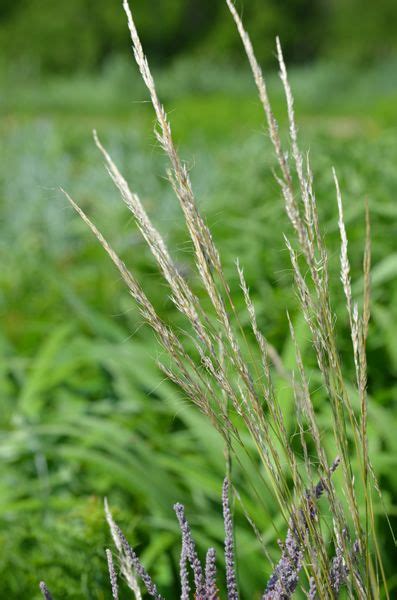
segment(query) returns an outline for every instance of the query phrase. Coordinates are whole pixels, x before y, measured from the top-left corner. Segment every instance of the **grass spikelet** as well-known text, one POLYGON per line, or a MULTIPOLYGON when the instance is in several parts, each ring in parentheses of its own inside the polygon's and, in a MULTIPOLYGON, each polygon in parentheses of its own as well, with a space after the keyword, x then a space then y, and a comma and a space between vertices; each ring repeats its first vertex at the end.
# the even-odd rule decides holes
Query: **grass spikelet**
POLYGON ((232 516, 229 501, 229 482, 226 477, 223 484, 222 495, 223 512, 225 535, 225 546, 224 551, 225 555, 226 575, 226 584, 228 596, 228 600, 238 600, 239 596, 237 586, 237 582, 235 562, 234 554, 233 525, 232 516))
POLYGON ((206 555, 205 578, 205 583, 206 593, 208 600, 219 600, 218 591, 216 581, 216 552, 214 548, 209 548, 206 555))
POLYGON ((107 562, 108 564, 109 576, 112 590, 112 594, 113 600, 118 600, 119 597, 118 590, 117 576, 113 562, 112 554, 110 550, 108 548, 106 551, 107 562))
POLYGON ((43 581, 39 583, 40 590, 44 599, 45 600, 52 600, 52 597, 45 583, 43 581))
MULTIPOLYGON (((104 505, 106 518, 116 550, 117 549, 121 572, 126 581, 128 586, 134 594, 136 600, 142 600, 142 597, 135 571, 134 566, 128 554, 125 553, 122 542, 119 536, 117 526, 113 519, 106 498, 104 505)), ((113 586, 112 575, 110 575, 112 590, 113 592, 113 586)))

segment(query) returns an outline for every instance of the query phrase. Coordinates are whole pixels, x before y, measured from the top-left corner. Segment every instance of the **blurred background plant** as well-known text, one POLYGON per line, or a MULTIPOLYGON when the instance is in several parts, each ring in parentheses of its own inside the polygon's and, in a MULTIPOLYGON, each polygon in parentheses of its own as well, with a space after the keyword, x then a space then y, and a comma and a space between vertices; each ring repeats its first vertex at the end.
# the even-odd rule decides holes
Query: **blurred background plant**
MULTIPOLYGON (((165 593, 173 594, 173 573, 178 569, 178 530, 171 508, 175 501, 183 502, 191 515, 199 547, 220 546, 223 536, 219 502, 224 466, 222 442, 204 418, 155 367, 159 349, 105 255, 75 217, 57 189, 61 184, 94 211, 99 225, 132 265, 158 310, 177 327, 180 318, 167 297, 146 248, 112 187, 90 135, 94 126, 176 252, 182 269, 188 277, 194 270, 177 204, 164 178, 165 162, 151 135, 152 115, 132 60, 124 16, 118 3, 77 1, 56 5, 47 1, 1 2, 0 17, 1 134, 4 151, 0 166, 1 230, 0 308, 4 325, 1 333, 0 534, 3 550, 0 560, 0 592, 9 597, 33 596, 39 579, 45 578, 55 596, 103 598, 107 583, 104 547, 110 543, 101 501, 105 495, 129 539, 165 593)), ((316 178, 319 207, 334 260, 331 265, 338 329, 347 369, 353 373, 343 296, 339 283, 337 212, 330 166, 336 166, 343 187, 353 275, 359 290, 364 232, 364 199, 368 198, 372 221, 373 251, 373 300, 369 342, 370 440, 373 460, 392 521, 396 519, 396 471, 397 331, 396 176, 397 62, 395 56, 397 9, 392 1, 371 2, 256 1, 244 5, 245 20, 263 63, 273 68, 274 36, 280 34, 291 71, 303 147, 310 149, 316 178)), ((292 369, 295 360, 285 313, 289 310, 301 344, 309 345, 296 300, 291 294, 292 273, 281 233, 289 229, 272 171, 274 160, 251 79, 224 2, 158 2, 134 2, 134 11, 149 58, 158 66, 158 89, 172 115, 174 134, 187 161, 200 204, 222 254, 232 293, 240 287, 233 262, 239 257, 264 331, 292 369)), ((253 575, 241 583, 244 597, 253 597, 272 569, 237 505, 238 565, 253 575)), ((265 515, 248 492, 242 501, 254 518, 273 559, 277 560, 276 527, 282 524, 272 503, 265 515)), ((380 535, 392 594, 397 584, 392 568, 394 548, 380 507, 380 535)), ((281 123, 285 123, 276 73, 270 75, 270 91, 281 123)), ((304 359, 318 377, 309 347, 304 359)), ((281 380, 277 389, 288 403, 288 390, 281 380)))
MULTIPOLYGON (((271 65, 276 31, 282 40, 288 62, 305 62, 324 57, 335 57, 362 65, 387 57, 397 50, 395 31, 395 3, 391 0, 380 0, 375 4, 369 0, 346 0, 342 3, 337 0, 318 1, 314 0, 251 0, 243 5, 244 19, 260 58, 267 65, 271 65), (359 28, 355 19, 359 15, 359 28)), ((90 71, 103 65, 113 56, 124 55, 128 39, 123 18, 114 3, 103 0, 70 0, 61 10, 50 0, 3 0, 0 9, 0 48, 3 61, 8 63, 11 58, 14 68, 19 69, 23 64, 47 73, 60 72, 90 71)), ((140 25, 142 41, 152 59, 162 64, 187 53, 210 59, 219 59, 220 54, 234 61, 243 62, 239 45, 222 2, 207 0, 158 0, 155 5, 139 0, 134 3, 134 12, 140 25)))

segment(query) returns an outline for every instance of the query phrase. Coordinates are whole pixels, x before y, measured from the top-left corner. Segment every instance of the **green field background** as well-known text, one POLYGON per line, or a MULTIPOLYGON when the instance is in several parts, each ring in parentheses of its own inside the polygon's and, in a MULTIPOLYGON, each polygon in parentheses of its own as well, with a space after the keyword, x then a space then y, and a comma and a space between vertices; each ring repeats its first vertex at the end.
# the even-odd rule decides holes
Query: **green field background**
MULTIPOLYGON (((2 322, 0 337, 0 597, 39 598, 37 583, 44 578, 56 598, 109 598, 104 549, 111 544, 103 512, 103 498, 107 497, 117 519, 166 597, 179 595, 174 583, 178 569, 179 533, 171 505, 183 501, 200 549, 212 544, 221 552, 223 538, 220 497, 225 468, 223 442, 200 413, 156 367, 162 353, 101 247, 68 205, 58 187, 63 186, 100 227, 134 272, 163 318, 184 332, 184 323, 170 301, 168 291, 132 219, 111 182, 91 136, 94 128, 159 228, 192 287, 200 294, 192 252, 178 204, 165 178, 167 163, 153 135, 154 116, 134 65, 119 2, 107 4, 110 26, 92 24, 92 49, 85 48, 87 33, 76 35, 74 15, 92 14, 91 4, 71 2, 60 23, 54 21, 35 27, 39 5, 33 1, 5 3, 0 12, 1 77, 0 126, 2 157, 0 164, 0 307, 2 322), (112 34, 117 42, 110 52, 112 34)), ((330 254, 331 284, 338 336, 346 377, 354 386, 354 373, 343 293, 339 280, 337 210, 331 167, 338 172, 344 199, 355 299, 361 297, 365 201, 369 203, 372 235, 372 315, 368 353, 369 428, 370 450, 391 524, 396 523, 397 389, 397 59, 393 51, 393 3, 382 2, 376 20, 364 2, 362 26, 368 40, 347 39, 346 19, 353 23, 357 2, 348 1, 343 15, 332 6, 333 22, 315 14, 317 31, 306 47, 294 30, 306 22, 310 3, 288 2, 283 15, 271 3, 254 2, 247 10, 268 75, 270 93, 283 136, 288 133, 281 86, 275 68, 273 39, 279 27, 285 35, 302 148, 310 152, 320 214, 330 254), (267 27, 255 29, 254 9, 267 27)), ((204 2, 202 18, 187 41, 171 42, 180 29, 182 5, 170 1, 163 30, 154 31, 152 15, 137 2, 137 28, 142 20, 143 35, 180 152, 188 164, 200 207, 218 245, 243 326, 248 326, 235 265, 236 258, 243 265, 262 329, 292 370, 295 366, 286 313, 290 313, 313 382, 319 376, 292 286, 292 275, 283 235, 291 234, 273 171, 275 161, 254 86, 222 9, 217 10, 213 25, 204 2)), ((238 568, 243 598, 256 598, 272 569, 238 502, 235 507, 238 568)), ((245 508, 258 527, 267 551, 276 561, 283 524, 274 502, 263 493, 262 504, 244 484, 246 475, 255 481, 255 465, 248 463, 244 476, 236 466, 235 481, 245 508)), ((380 538, 391 594, 396 593, 397 578, 393 570, 395 549, 381 503, 375 502, 380 538)), ((292 394, 283 381, 275 382, 283 406, 293 406, 292 394)), ((325 399, 320 390, 316 401, 320 419, 325 399)), ((290 435, 298 430, 291 413, 290 435)))

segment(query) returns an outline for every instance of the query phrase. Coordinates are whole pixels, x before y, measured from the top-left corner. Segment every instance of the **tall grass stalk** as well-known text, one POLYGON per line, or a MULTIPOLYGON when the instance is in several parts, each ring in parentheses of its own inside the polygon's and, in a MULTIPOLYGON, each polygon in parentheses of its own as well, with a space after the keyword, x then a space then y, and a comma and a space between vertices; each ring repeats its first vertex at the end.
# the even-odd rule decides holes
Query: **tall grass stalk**
MULTIPOLYGON (((166 112, 158 97, 155 83, 141 44, 128 2, 124 0, 123 5, 126 14, 136 62, 149 94, 156 118, 155 136, 169 160, 168 178, 180 205, 191 241, 200 282, 212 308, 206 308, 179 271, 164 240, 150 219, 138 195, 130 187, 94 131, 94 139, 105 160, 106 168, 135 220, 170 290, 172 301, 185 318, 186 337, 162 321, 141 285, 91 220, 65 191, 69 201, 97 238, 116 266, 138 305, 142 316, 153 329, 170 360, 159 365, 209 419, 224 438, 228 454, 233 457, 237 448, 244 448, 243 431, 249 432, 266 473, 266 481, 289 528, 281 558, 262 598, 289 598, 297 588, 300 571, 304 570, 308 580, 308 597, 335 598, 344 584, 349 598, 380 598, 382 592, 389 597, 376 534, 372 489, 379 490, 369 456, 367 435, 366 344, 370 314, 370 244, 368 215, 364 262, 364 296, 361 314, 352 296, 347 236, 344 223, 342 198, 337 177, 334 173, 341 241, 340 270, 350 326, 359 403, 355 403, 344 376, 335 331, 335 318, 331 303, 327 251, 320 225, 309 157, 300 150, 292 95, 280 43, 277 38, 277 56, 286 102, 289 126, 289 147, 282 143, 261 68, 256 59, 250 39, 232 1, 226 0, 249 60, 278 164, 277 177, 294 238, 285 238, 300 306, 309 330, 323 385, 324 397, 333 430, 333 456, 324 448, 309 381, 291 320, 289 324, 296 355, 296 374, 289 373, 259 327, 242 267, 236 264, 242 292, 258 354, 250 351, 224 272, 220 255, 210 231, 198 208, 187 166, 179 156, 166 112), (292 446, 290 433, 274 384, 274 369, 286 379, 294 394, 301 446, 299 454, 292 446), (316 502, 322 493, 326 494, 333 526, 330 530, 322 526, 316 502), (340 462, 342 484, 337 487, 330 477, 340 462), (358 499, 365 498, 363 515, 358 499), (192 338, 195 351, 190 351, 192 338)), ((183 535, 181 564, 182 598, 189 598, 186 561, 190 562, 194 571, 197 597, 205 597, 205 579, 209 588, 212 584, 215 556, 209 551, 206 568, 199 567, 182 509, 176 508, 183 535)), ((121 569, 138 599, 140 594, 132 567, 143 580, 151 596, 161 596, 108 513, 115 543, 122 556, 121 569)), ((225 484, 223 500, 226 531, 227 594, 229 598, 238 599, 228 504, 229 484, 225 484)), ((111 555, 107 555, 115 598, 117 592, 111 555)))

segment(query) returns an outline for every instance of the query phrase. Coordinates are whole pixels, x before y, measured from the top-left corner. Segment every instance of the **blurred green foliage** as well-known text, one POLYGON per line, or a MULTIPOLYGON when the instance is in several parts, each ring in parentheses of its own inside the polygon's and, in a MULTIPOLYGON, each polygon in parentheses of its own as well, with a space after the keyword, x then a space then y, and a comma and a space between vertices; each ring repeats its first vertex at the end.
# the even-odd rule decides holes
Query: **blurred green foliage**
MULTIPOLYGON (((94 126, 165 236, 186 277, 199 294, 193 260, 177 203, 164 177, 165 161, 152 136, 153 116, 143 94, 131 65, 116 60, 101 76, 55 77, 13 83, 12 93, 2 98, 0 128, 5 150, 0 166, 0 309, 4 325, 0 335, 1 364, 0 499, 0 595, 8 598, 37 597, 37 582, 44 577, 56 597, 101 599, 108 596, 104 549, 111 543, 101 510, 106 495, 117 519, 168 597, 178 595, 171 582, 178 567, 179 534, 171 504, 183 501, 201 549, 213 543, 221 552, 222 532, 219 498, 224 469, 223 444, 204 417, 157 371, 158 347, 104 253, 57 190, 61 184, 82 204, 130 265, 164 319, 184 329, 181 317, 174 309, 151 258, 106 173, 89 134, 94 126)), ((397 512, 396 443, 397 308, 396 208, 394 196, 397 185, 396 101, 395 64, 386 62, 367 72, 329 65, 295 69, 291 74, 303 146, 311 150, 318 202, 331 254, 332 291, 346 375, 354 380, 344 301, 338 274, 338 236, 331 166, 336 166, 343 191, 355 294, 359 300, 364 228, 364 200, 368 197, 372 223, 373 265, 373 306, 369 346, 370 448, 388 512, 394 524, 397 512)), ((294 364, 285 312, 290 311, 314 386, 320 381, 291 287, 292 276, 282 234, 289 229, 272 171, 275 162, 249 73, 184 57, 160 74, 159 89, 169 108, 177 142, 188 162, 201 207, 221 251, 227 275, 243 325, 247 325, 234 262, 239 257, 256 306, 261 327, 291 368, 294 364)), ((276 560, 283 524, 277 508, 257 477, 258 466, 241 456, 243 469, 236 463, 234 476, 247 511, 261 532, 268 552, 276 560), (246 482, 257 481, 257 496, 246 482)), ((271 568, 240 506, 236 505, 238 560, 243 597, 255 598, 271 568)), ((393 547, 380 504, 376 504, 381 544, 392 592, 397 584, 393 574, 393 547)), ((286 124, 279 84, 273 75, 268 80, 280 124, 286 124)), ((293 399, 281 380, 276 387, 285 407, 293 399)), ((327 421, 322 418, 323 441, 330 453, 327 421)), ((315 396, 321 416, 323 398, 320 386, 315 396)), ((296 424, 291 419, 290 434, 294 437, 296 424)))
MULTIPOLYGON (((386 57, 397 50, 397 6, 394 0, 298 0, 246 0, 239 4, 259 57, 265 63, 271 63, 276 34, 280 36, 288 62, 305 62, 327 56, 360 63, 386 57)), ((26 72, 63 72, 95 70, 116 55, 125 55, 130 44, 120 1, 98 0, 71 0, 61 3, 50 0, 2 0, 0 8, 0 53, 2 66, 26 72)), ((134 0, 133 8, 145 48, 152 61, 161 62, 188 53, 228 62, 242 60, 240 43, 223 0, 134 0)))
MULTIPOLYGON (((104 549, 111 543, 101 508, 106 495, 117 519, 167 596, 178 595, 171 582, 178 567, 179 533, 171 506, 176 500, 184 502, 201 548, 213 543, 221 552, 222 532, 219 498, 224 469, 223 444, 207 422, 156 369, 159 349, 106 256, 57 190, 61 184, 80 202, 126 259, 164 319, 184 328, 143 242, 105 172, 89 133, 94 126, 167 240, 190 283, 199 293, 191 252, 176 201, 165 180, 165 161, 152 136, 153 116, 128 51, 130 43, 120 2, 81 0, 1 0, 0 9, 0 78, 5 93, 0 96, 0 132, 4 148, 0 169, 0 312, 4 326, 0 334, 0 463, 0 597, 38 597, 37 582, 45 577, 55 597, 102 599, 108 596, 104 549)), ((337 214, 330 166, 337 168, 343 192, 356 299, 360 297, 365 197, 369 202, 372 224, 373 266, 373 300, 369 350, 370 436, 373 461, 391 520, 396 522, 397 335, 396 174, 397 67, 391 54, 396 48, 397 4, 392 0, 329 0, 246 0, 244 18, 263 63, 272 62, 275 35, 279 33, 289 61, 305 62, 319 57, 326 61, 291 71, 303 147, 311 149, 319 206, 331 254, 331 269, 340 345, 347 376, 353 377, 344 301, 339 284, 337 214)), ((272 171, 274 160, 249 72, 239 66, 244 60, 239 41, 222 0, 134 0, 133 7, 146 50, 157 63, 159 91, 171 116, 175 137, 189 165, 201 207, 219 245, 236 305, 246 326, 234 261, 237 257, 243 265, 263 330, 290 366, 294 366, 285 312, 291 312, 314 384, 319 378, 291 287, 292 274, 281 234, 289 229, 272 171)), ((283 524, 266 490, 258 487, 259 499, 246 483, 258 467, 241 457, 244 469, 235 466, 235 478, 246 509, 262 532, 267 551, 276 560, 283 524)), ((238 504, 236 508, 239 571, 244 598, 254 598, 271 569, 238 504)), ((381 542, 392 592, 397 586, 393 570, 393 548, 381 507, 376 505, 381 542)), ((285 123, 281 91, 274 73, 269 74, 270 90, 281 125, 285 123)), ((281 380, 277 389, 286 407, 292 398, 281 380)), ((330 443, 324 419, 324 445, 330 443)), ((318 410, 323 399, 318 391, 318 410)))

